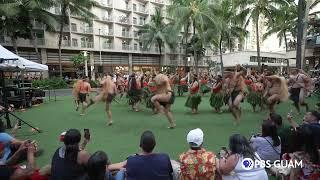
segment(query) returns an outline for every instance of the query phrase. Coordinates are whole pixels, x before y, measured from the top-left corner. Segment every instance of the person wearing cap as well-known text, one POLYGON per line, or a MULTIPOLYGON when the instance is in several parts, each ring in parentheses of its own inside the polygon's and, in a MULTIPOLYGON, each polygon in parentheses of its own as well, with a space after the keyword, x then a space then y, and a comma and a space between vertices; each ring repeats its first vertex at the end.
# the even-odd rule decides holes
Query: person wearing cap
POLYGON ((110 171, 115 170, 121 170, 117 175, 116 180, 125 180, 123 179, 130 180, 172 180, 172 175, 173 171, 169 156, 163 153, 154 153, 153 151, 156 145, 155 135, 150 131, 148 130, 141 135, 140 142, 141 153, 128 157, 126 161, 120 163, 109 165, 108 168, 110 171))
POLYGON ((197 75, 195 73, 193 76, 193 81, 189 90, 190 90, 190 93, 187 100, 185 104, 185 106, 191 108, 192 110, 192 114, 197 114, 198 112, 198 107, 201 102, 201 96, 199 95, 199 91, 200 87, 198 81, 197 75))
POLYGON ((215 179, 216 163, 216 157, 214 153, 207 150, 203 148, 204 133, 201 129, 197 128, 190 131, 187 135, 187 141, 190 147, 190 149, 186 152, 182 153, 179 157, 180 167, 180 179, 183 180, 189 180, 200 179, 211 180, 215 179))

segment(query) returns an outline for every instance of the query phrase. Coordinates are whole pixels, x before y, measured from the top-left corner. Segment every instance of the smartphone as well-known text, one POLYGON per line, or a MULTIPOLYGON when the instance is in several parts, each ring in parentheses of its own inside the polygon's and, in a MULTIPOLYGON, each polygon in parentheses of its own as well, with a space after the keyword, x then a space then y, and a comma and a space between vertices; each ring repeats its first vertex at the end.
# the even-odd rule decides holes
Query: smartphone
POLYGON ((84 137, 85 139, 90 140, 90 133, 89 129, 84 129, 84 137))

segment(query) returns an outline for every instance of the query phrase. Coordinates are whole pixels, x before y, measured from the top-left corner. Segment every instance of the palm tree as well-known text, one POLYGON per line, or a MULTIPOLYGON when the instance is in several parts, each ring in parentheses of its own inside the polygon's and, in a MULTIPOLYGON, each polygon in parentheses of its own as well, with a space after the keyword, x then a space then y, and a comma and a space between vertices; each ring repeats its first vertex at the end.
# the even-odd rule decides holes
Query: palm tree
MULTIPOLYGON (((278 10, 274 12, 273 16, 275 21, 267 23, 268 26, 267 31, 263 36, 263 40, 267 39, 267 38, 273 34, 276 34, 278 39, 279 39, 279 46, 281 45, 284 40, 286 52, 288 51, 288 44, 287 33, 289 32, 294 37, 296 37, 297 21, 297 8, 296 4, 292 1, 285 5, 281 6, 278 10)), ((289 75, 289 60, 287 60, 287 72, 289 75)))
POLYGON ((62 79, 62 73, 61 54, 61 50, 63 34, 63 30, 65 25, 68 21, 68 14, 71 15, 79 16, 83 17, 86 21, 90 21, 90 18, 92 18, 96 16, 90 12, 90 9, 97 3, 93 0, 57 0, 57 5, 61 7, 61 12, 59 18, 59 40, 58 44, 59 52, 59 66, 60 76, 62 79))
POLYGON ((260 38, 259 31, 260 33, 259 23, 261 18, 266 18, 267 22, 272 22, 273 15, 274 11, 276 11, 278 7, 287 3, 285 0, 238 0, 238 2, 237 2, 239 6, 241 11, 247 13, 248 17, 247 26, 251 21, 255 25, 256 37, 257 58, 258 62, 258 66, 260 69, 261 65, 260 46, 260 38))
POLYGON ((218 32, 215 37, 213 37, 212 43, 217 47, 219 48, 220 56, 220 62, 221 62, 220 66, 222 73, 222 77, 223 75, 223 71, 224 67, 223 62, 223 45, 225 44, 230 50, 231 52, 232 47, 235 42, 236 38, 238 41, 242 41, 242 39, 246 36, 247 32, 244 27, 246 13, 245 15, 244 12, 238 13, 237 14, 236 7, 233 1, 227 0, 219 0, 211 8, 219 20, 218 23, 219 23, 219 27, 218 32))
MULTIPOLYGON (((175 24, 181 29, 184 25, 189 24, 187 23, 192 24, 193 33, 193 37, 197 37, 200 41, 193 41, 194 43, 199 42, 203 43, 206 42, 205 37, 203 37, 205 31, 208 24, 212 24, 212 26, 216 24, 216 21, 213 14, 210 10, 209 8, 209 4, 208 0, 172 0, 172 4, 168 8, 168 12, 171 17, 175 20, 175 24), (196 32, 198 33, 196 36, 196 32)), ((198 60, 196 48, 193 48, 194 50, 193 54, 196 68, 196 73, 198 73, 198 60)), ((196 45, 192 46, 196 47, 196 45)))
POLYGON ((175 46, 177 41, 177 33, 173 25, 164 23, 160 8, 156 8, 155 10, 155 14, 151 17, 151 19, 150 23, 144 25, 139 31, 141 34, 140 39, 140 43, 141 41, 143 45, 143 49, 150 49, 152 45, 156 45, 159 49, 159 64, 161 70, 161 64, 162 50, 163 46, 165 50, 165 45, 168 45, 172 50, 175 46))

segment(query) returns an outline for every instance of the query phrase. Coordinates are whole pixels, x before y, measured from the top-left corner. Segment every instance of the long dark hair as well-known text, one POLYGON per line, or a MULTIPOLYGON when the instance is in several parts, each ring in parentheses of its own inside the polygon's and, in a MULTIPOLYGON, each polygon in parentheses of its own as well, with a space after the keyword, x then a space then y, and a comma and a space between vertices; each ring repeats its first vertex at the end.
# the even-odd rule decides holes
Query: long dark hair
POLYGON ((277 128, 274 122, 270 121, 264 121, 262 124, 262 137, 271 137, 273 141, 273 146, 279 146, 280 144, 280 139, 277 133, 277 128))
POLYGON ((106 153, 102 151, 96 151, 89 159, 87 165, 87 172, 88 176, 87 180, 108 180, 108 178, 106 175, 106 165, 108 165, 110 164, 106 153))
POLYGON ((131 89, 135 90, 136 88, 137 90, 137 85, 136 81, 135 74, 132 74, 129 81, 130 81, 130 85, 131 89))
POLYGON ((250 145, 247 139, 243 136, 239 134, 233 134, 229 139, 229 149, 230 149, 232 154, 239 154, 246 158, 256 159, 255 152, 253 148, 250 145))
POLYGON ((65 159, 70 161, 77 162, 77 160, 79 149, 79 143, 81 139, 81 135, 79 131, 80 130, 74 129, 69 129, 66 133, 64 137, 64 143, 66 148, 65 153, 65 159))

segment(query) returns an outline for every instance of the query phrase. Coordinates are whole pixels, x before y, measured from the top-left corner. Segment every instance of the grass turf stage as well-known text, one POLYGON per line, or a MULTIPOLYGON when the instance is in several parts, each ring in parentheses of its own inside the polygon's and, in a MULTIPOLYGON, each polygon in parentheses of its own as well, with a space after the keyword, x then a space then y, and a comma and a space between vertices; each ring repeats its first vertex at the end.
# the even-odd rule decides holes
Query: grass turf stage
MULTIPOLYGON (((221 114, 215 114, 209 105, 209 97, 204 97, 199 108, 200 113, 196 115, 192 115, 189 110, 184 105, 187 97, 177 97, 172 109, 177 125, 176 129, 173 130, 167 129, 168 123, 165 116, 153 115, 150 109, 143 108, 142 112, 133 112, 126 103, 126 99, 121 101, 119 104, 114 102, 112 109, 114 120, 114 124, 111 128, 107 126, 103 103, 90 107, 86 116, 81 116, 75 110, 71 97, 58 97, 57 102, 51 101, 23 112, 16 112, 20 117, 44 131, 40 134, 32 133, 30 128, 24 127, 17 133, 17 138, 23 139, 28 138, 37 140, 41 148, 45 150, 43 155, 37 159, 38 166, 42 166, 51 162, 51 158, 57 147, 61 145, 59 138, 60 133, 70 128, 77 128, 83 133, 83 128, 90 128, 92 140, 87 146, 87 150, 92 153, 98 150, 102 150, 108 153, 110 159, 114 163, 124 160, 128 155, 139 152, 139 141, 141 133, 145 130, 152 130, 156 137, 157 143, 155 151, 168 153, 172 159, 178 159, 178 155, 188 149, 188 145, 186 141, 186 135, 188 131, 194 128, 201 128, 204 132, 205 136, 204 141, 204 147, 208 150, 218 153, 220 148, 224 146, 228 146, 228 137, 234 133, 240 133, 249 137, 252 133, 256 133, 260 131, 260 123, 267 115, 266 111, 262 112, 252 113, 251 106, 247 103, 242 103, 243 115, 240 126, 234 127, 232 115, 228 112, 221 114)), ((277 106, 277 111, 283 116, 286 123, 286 113, 293 109, 290 101, 277 106)), ((309 98, 310 107, 314 107, 315 100, 309 98)), ((302 118, 295 116, 294 119, 301 121, 302 118)), ((227 107, 224 107, 225 112, 227 107)))

